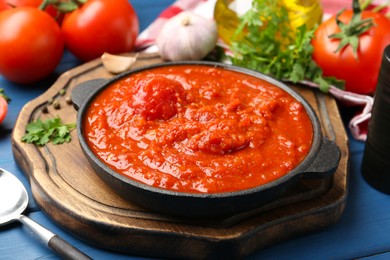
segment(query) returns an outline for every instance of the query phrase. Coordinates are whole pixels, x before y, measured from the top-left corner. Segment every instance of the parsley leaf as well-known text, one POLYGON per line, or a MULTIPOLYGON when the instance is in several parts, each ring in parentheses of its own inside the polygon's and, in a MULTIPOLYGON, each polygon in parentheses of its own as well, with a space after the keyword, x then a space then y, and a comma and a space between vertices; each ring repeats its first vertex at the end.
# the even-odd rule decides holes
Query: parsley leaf
POLYGON ((324 77, 321 69, 312 58, 313 48, 311 44, 315 29, 309 31, 304 24, 295 30, 291 30, 287 9, 279 4, 279 1, 269 0, 254 0, 252 3, 252 8, 240 18, 241 22, 236 31, 232 41, 231 48, 233 54, 230 58, 233 64, 262 72, 281 80, 296 83, 306 80, 312 81, 320 85, 323 92, 327 92, 331 84, 332 85, 343 88, 344 82, 331 77, 324 77))
POLYGON ((57 118, 48 119, 44 122, 40 119, 29 123, 26 127, 26 134, 22 137, 21 141, 28 143, 32 143, 39 146, 43 146, 51 141, 55 144, 61 144, 66 142, 70 142, 71 140, 70 132, 76 127, 76 123, 68 124, 62 124, 60 117, 55 117, 57 118))

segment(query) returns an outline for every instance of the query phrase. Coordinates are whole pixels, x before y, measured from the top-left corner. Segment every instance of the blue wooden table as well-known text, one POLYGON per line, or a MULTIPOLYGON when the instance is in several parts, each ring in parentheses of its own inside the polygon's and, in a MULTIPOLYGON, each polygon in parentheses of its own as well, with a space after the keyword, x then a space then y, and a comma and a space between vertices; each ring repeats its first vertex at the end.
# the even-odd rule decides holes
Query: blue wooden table
MULTIPOLYGON (((321 231, 292 239, 259 251, 248 257, 248 259, 347 259, 358 258, 381 259, 390 259, 390 196, 380 193, 369 186, 362 178, 360 170, 364 147, 364 143, 357 141, 350 137, 349 146, 350 152, 349 191, 345 210, 339 222, 321 231)), ((40 95, 51 86, 58 75, 80 64, 71 54, 65 53, 60 64, 51 78, 33 85, 23 86, 11 83, 0 76, 0 85, 12 99, 6 119, 0 126, 0 167, 14 173, 26 186, 31 198, 26 214, 34 220, 58 234, 85 253, 95 259, 144 259, 144 257, 125 255, 100 249, 79 240, 66 231, 62 229, 42 212, 32 198, 28 181, 14 160, 11 148, 11 133, 19 112, 26 103, 40 95)), ((0 226, 0 259, 57 259, 56 255, 44 246, 27 230, 20 224, 14 223, 7 226, 0 226)), ((173 2, 172 0, 131 0, 133 5, 139 17, 141 30, 153 21, 163 9, 173 2)), ((346 122, 350 116, 349 110, 343 108, 341 112, 346 122)))

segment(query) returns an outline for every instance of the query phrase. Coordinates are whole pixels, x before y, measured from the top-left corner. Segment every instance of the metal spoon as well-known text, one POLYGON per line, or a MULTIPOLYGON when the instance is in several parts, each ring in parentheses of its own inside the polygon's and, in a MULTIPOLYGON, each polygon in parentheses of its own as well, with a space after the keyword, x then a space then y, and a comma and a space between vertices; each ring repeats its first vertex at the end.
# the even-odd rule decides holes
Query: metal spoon
POLYGON ((22 183, 11 173, 5 170, 0 168, 0 226, 14 221, 18 221, 22 223, 38 236, 41 241, 60 256, 66 259, 92 259, 55 234, 45 228, 22 214, 22 213, 27 207, 29 198, 26 190, 22 183))

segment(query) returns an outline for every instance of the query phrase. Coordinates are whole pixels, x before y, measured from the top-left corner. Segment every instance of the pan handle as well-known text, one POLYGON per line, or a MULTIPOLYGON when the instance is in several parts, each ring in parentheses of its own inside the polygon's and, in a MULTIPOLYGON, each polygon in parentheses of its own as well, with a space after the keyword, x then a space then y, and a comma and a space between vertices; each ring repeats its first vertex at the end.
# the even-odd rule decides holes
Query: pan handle
POLYGON ((73 104, 76 110, 77 110, 88 100, 89 96, 93 94, 96 90, 101 88, 104 84, 108 82, 108 79, 98 78, 100 79, 94 79, 83 82, 79 84, 72 90, 71 95, 73 104))
POLYGON ((333 174, 336 170, 339 164, 341 153, 340 149, 335 142, 323 137, 321 147, 314 161, 304 172, 302 177, 305 179, 321 179, 329 176, 333 174))

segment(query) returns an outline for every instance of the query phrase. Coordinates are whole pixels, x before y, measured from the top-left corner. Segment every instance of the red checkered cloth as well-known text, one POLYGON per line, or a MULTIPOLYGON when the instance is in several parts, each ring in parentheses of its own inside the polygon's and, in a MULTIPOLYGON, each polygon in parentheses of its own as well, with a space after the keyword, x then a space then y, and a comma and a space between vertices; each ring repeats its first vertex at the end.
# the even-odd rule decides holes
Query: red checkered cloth
MULTIPOLYGON (((138 36, 135 47, 137 51, 158 51, 154 44, 157 36, 165 22, 172 17, 183 11, 190 11, 198 14, 206 18, 213 19, 214 5, 215 7, 216 0, 177 0, 170 6, 160 14, 158 18, 138 36)), ((348 105, 355 105, 363 107, 362 111, 350 120, 349 127, 354 138, 361 141, 365 141, 367 137, 367 123, 371 116, 371 110, 373 102, 373 98, 370 96, 357 94, 341 90, 331 86, 330 92, 336 99, 348 103, 348 105)), ((323 0, 321 1, 324 13, 324 19, 326 19, 344 8, 351 8, 352 4, 352 0, 323 0)), ((303 84, 311 87, 318 88, 314 83, 305 81, 303 84)), ((385 0, 373 0, 374 6, 385 2, 385 0)))
POLYGON ((143 50, 149 47, 154 45, 157 36, 165 22, 174 16, 183 11, 187 11, 196 12, 203 16, 211 19, 213 18, 212 13, 213 12, 216 0, 177 0, 170 6, 162 12, 156 20, 139 35, 136 41, 135 46, 136 50, 143 50), (207 10, 203 14, 200 10, 207 10))

